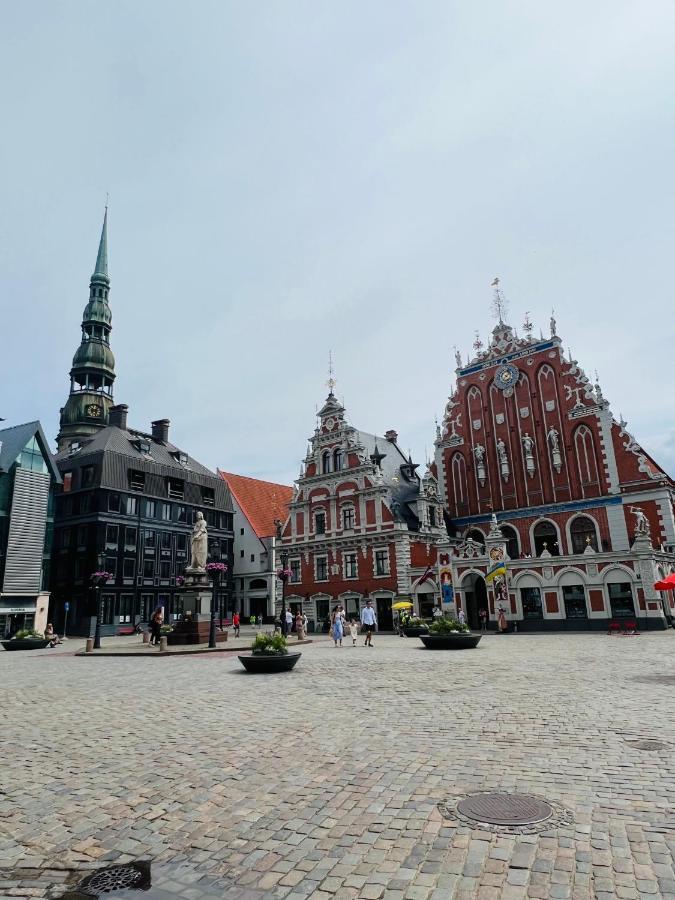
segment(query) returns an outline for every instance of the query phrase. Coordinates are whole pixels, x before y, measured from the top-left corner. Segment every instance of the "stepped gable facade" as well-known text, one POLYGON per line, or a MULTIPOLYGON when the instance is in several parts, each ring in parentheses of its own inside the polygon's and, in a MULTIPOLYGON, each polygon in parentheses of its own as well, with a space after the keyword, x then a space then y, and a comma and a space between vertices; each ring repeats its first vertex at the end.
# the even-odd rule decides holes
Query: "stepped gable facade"
POLYGON ((448 401, 435 444, 435 469, 454 537, 439 548, 440 579, 446 584, 445 599, 465 608, 471 624, 478 625, 481 606, 495 618, 495 595, 501 599, 508 618, 526 628, 603 627, 612 619, 638 619, 644 627, 664 627, 673 616, 673 596, 656 592, 652 584, 675 566, 674 482, 634 439, 622 417, 615 418, 597 380, 593 385, 575 358, 565 354, 552 317, 549 337, 532 338, 532 324, 526 319, 522 338, 500 316, 488 347, 474 343, 475 355, 464 364, 457 353, 456 385, 448 401), (485 576, 502 554, 507 561, 506 580, 486 585, 485 576))
MULTIPOLYGON (((391 604, 398 599, 411 599, 417 612, 429 615, 439 593, 435 570, 437 541, 446 534, 437 482, 429 468, 422 478, 417 472, 418 466, 400 450, 395 430, 380 436, 358 430, 347 422, 344 406, 337 399, 332 389, 318 415, 318 424, 311 438, 281 531, 281 548, 288 553, 290 576, 285 595, 292 610, 302 607, 309 619, 324 625, 334 604, 341 603, 349 616, 358 616, 367 599, 373 600, 381 629, 392 626, 391 604)), ((281 609, 277 600, 276 613, 281 609)))

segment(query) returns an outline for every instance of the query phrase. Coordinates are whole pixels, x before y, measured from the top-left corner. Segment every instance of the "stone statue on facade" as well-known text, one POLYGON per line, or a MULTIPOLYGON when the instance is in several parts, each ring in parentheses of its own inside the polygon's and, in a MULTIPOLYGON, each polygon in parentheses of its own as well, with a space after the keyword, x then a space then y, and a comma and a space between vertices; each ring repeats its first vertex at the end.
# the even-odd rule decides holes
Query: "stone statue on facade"
POLYGON ((534 442, 527 432, 526 432, 522 439, 523 446, 526 457, 532 455, 532 451, 534 446, 534 442))
POLYGON ((457 368, 461 368, 462 367, 462 363, 461 356, 459 350, 455 349, 455 359, 457 368))
POLYGON ((635 525, 635 536, 642 535, 649 535, 650 531, 648 519, 642 509, 631 505, 628 510, 634 515, 636 520, 635 525))
POLYGON ((484 457, 485 453, 485 449, 480 443, 475 445, 474 450, 474 454, 477 462, 482 464, 484 457))
POLYGON ((191 543, 192 556, 191 560, 190 569, 201 571, 205 570, 207 557, 208 535, 206 522, 202 513, 197 512, 192 534, 191 543))
POLYGON ((556 336, 557 332, 556 331, 556 320, 554 316, 554 314, 552 314, 550 320, 550 329, 551 335, 552 337, 556 336))
POLYGON ((547 437, 551 446, 551 450, 555 452, 559 450, 558 433, 556 429, 552 425, 547 435, 547 437))
POLYGON ((497 450, 500 462, 503 464, 508 462, 505 442, 500 438, 499 438, 497 442, 497 450))

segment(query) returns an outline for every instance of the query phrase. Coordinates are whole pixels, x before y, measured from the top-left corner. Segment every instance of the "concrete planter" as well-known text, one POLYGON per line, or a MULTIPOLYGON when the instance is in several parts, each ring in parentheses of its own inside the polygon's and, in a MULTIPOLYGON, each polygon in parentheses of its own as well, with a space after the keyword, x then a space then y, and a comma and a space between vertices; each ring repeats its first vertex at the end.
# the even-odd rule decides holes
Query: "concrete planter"
POLYGON ((448 650, 471 649, 476 648, 481 639, 481 634, 465 633, 453 633, 438 635, 433 634, 421 635, 420 638, 427 649, 442 650, 448 650))
POLYGON ((251 673, 264 674, 269 674, 290 671, 295 665, 302 654, 298 653, 277 654, 252 654, 248 656, 240 655, 239 659, 246 670, 251 673))
POLYGON ((49 640, 41 639, 30 639, 24 638, 5 641, 2 641, 2 645, 6 651, 27 650, 31 650, 42 649, 48 646, 50 642, 49 640))
POLYGON ((428 628, 418 627, 404 627, 403 631, 406 637, 420 637, 424 635, 428 634, 428 628))

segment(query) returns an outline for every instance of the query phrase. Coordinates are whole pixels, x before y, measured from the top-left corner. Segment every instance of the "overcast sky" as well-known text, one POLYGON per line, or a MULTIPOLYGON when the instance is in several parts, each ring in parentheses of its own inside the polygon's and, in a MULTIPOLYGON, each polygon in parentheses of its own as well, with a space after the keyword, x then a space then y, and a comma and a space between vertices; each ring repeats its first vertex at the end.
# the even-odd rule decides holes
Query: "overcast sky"
POLYGON ((17 2, 0 1, 0 333, 0 413, 11 425, 39 417, 50 439, 55 437, 96 254, 106 193, 110 192, 109 245, 117 401, 129 404, 131 425, 146 429, 153 418, 170 417, 172 440, 208 466, 289 483, 296 476, 326 390, 329 348, 351 423, 366 431, 398 430, 402 446, 421 462, 454 382, 454 344, 466 355, 478 329, 484 341, 492 327, 490 281, 498 274, 510 305, 510 323, 520 327, 526 310, 545 331, 554 306, 560 334, 591 378, 595 369, 616 417, 622 411, 638 441, 675 474, 675 423, 673 419, 673 285, 675 133, 675 3, 669 2, 407 2, 223 2, 17 2))

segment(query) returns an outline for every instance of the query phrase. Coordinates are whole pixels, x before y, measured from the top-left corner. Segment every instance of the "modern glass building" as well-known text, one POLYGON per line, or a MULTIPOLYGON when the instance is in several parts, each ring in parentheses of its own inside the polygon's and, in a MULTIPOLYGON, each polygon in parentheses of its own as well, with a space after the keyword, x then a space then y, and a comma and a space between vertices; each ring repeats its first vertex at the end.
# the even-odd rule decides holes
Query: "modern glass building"
POLYGON ((25 627, 33 627, 42 633, 47 623, 49 600, 49 564, 53 527, 54 488, 61 480, 39 421, 0 430, 0 635, 8 636, 25 627))

